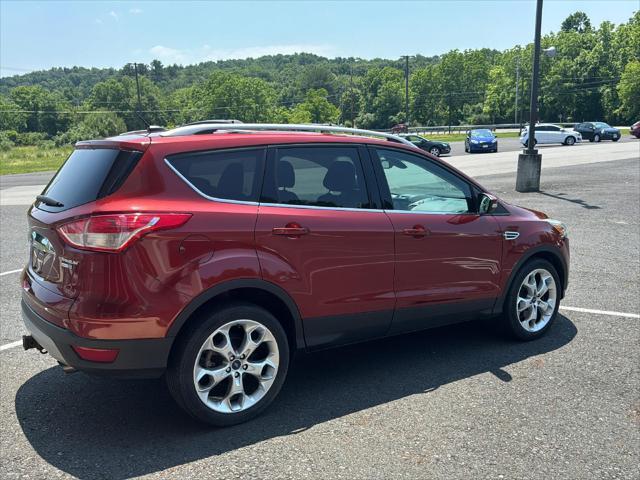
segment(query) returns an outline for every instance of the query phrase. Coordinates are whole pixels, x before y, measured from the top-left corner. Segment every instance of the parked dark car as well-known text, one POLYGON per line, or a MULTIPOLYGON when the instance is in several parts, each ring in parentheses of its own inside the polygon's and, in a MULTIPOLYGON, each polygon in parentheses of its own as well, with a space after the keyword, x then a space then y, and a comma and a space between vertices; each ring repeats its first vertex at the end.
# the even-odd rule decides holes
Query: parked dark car
POLYGON ((391 133, 396 134, 404 133, 408 133, 408 125, 403 123, 402 123, 394 125, 391 129, 391 133))
POLYGON ((407 135, 400 135, 405 138, 420 148, 430 153, 435 156, 439 156, 445 154, 451 153, 451 148, 449 144, 444 142, 429 140, 421 136, 413 134, 407 135))
POLYGON ((491 130, 487 129, 475 129, 468 132, 465 141, 465 152, 471 153, 478 152, 498 152, 498 142, 497 138, 491 130))
MULTIPOLYGON (((142 132, 80 143, 28 211, 29 259, 21 277, 23 321, 30 334, 22 338, 24 347, 48 353, 70 371, 129 377, 163 377, 177 404, 199 420, 218 426, 237 424, 260 414, 275 398, 283 385, 294 350, 311 351, 470 320, 493 319, 519 340, 539 339, 554 323, 569 280, 569 242, 565 225, 542 214, 501 201, 465 174, 396 136, 341 127, 244 124, 240 132, 235 125, 196 124, 165 131, 142 132)), ((331 383, 333 375, 320 369, 313 373, 331 383)), ((45 381, 62 381, 60 376, 46 376, 45 381)), ((44 398, 48 407, 58 399, 44 398)))
POLYGON ((582 136, 583 140, 588 140, 591 142, 599 142, 602 140, 608 140, 617 141, 621 138, 621 134, 620 130, 609 125, 603 122, 583 122, 575 126, 574 130, 579 132, 582 136))
POLYGON ((637 121, 639 122, 635 122, 630 128, 630 131, 631 135, 635 136, 635 137, 640 139, 640 121, 637 121))

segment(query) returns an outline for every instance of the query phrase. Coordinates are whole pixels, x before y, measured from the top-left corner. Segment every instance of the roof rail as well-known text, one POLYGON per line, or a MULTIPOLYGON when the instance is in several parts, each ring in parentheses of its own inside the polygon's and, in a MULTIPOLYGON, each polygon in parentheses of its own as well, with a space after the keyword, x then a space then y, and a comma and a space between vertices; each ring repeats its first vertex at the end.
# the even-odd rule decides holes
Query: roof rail
POLYGON ((216 123, 198 122, 195 124, 190 124, 160 133, 161 136, 182 136, 202 134, 207 134, 219 131, 243 132, 258 131, 279 131, 286 132, 290 131, 349 134, 382 138, 416 148, 414 144, 407 140, 398 136, 388 133, 369 130, 319 124, 240 124, 216 123))
POLYGON ((213 119, 209 120, 203 120, 184 124, 183 126, 197 125, 208 124, 242 124, 243 122, 239 120, 235 119, 213 119))

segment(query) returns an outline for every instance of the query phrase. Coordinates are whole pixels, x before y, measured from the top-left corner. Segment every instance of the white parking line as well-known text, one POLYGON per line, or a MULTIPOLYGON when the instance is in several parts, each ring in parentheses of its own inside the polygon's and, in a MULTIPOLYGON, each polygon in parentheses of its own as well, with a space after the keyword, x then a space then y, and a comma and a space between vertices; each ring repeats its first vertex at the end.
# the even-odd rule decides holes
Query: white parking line
POLYGON ((579 307, 570 307, 560 306, 560 310, 574 311, 578 312, 599 314, 604 315, 617 316, 631 318, 640 318, 640 314, 627 313, 611 311, 581 308, 579 307))
POLYGON ((22 345, 22 340, 21 340, 0 346, 0 351, 6 350, 8 349, 22 345))
MULTIPOLYGON (((586 313, 590 313, 602 315, 614 316, 630 318, 640 318, 640 315, 631 313, 620 312, 600 310, 593 309, 589 309, 577 307, 570 307, 560 306, 560 310, 574 311, 579 312, 586 313)), ((11 342, 11 343, 0 346, 0 351, 2 351, 22 345, 22 340, 11 342)))
POLYGON ((0 273, 0 277, 3 276, 15 273, 20 272, 22 271, 22 267, 21 269, 12 270, 0 273))

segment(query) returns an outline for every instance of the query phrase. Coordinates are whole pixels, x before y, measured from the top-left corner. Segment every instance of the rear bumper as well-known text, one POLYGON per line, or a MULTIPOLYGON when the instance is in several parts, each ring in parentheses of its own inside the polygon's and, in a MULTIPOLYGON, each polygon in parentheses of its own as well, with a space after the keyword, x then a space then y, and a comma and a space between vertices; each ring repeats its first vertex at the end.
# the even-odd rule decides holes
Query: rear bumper
POLYGON ((41 317, 22 300, 21 304, 23 321, 27 329, 38 343, 47 350, 50 355, 63 364, 88 373, 130 378, 152 378, 161 376, 166 368, 173 338, 126 340, 99 340, 82 338, 65 329, 48 322, 41 317), (71 346, 104 349, 118 349, 118 355, 114 362, 107 363, 93 362, 81 359, 71 346))

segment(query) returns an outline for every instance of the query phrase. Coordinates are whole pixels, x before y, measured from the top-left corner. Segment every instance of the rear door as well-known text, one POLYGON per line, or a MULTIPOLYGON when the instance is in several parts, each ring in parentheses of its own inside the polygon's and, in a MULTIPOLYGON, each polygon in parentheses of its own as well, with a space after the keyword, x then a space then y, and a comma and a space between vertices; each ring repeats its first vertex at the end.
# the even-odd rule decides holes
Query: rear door
POLYGON ((547 126, 548 133, 549 143, 563 143, 565 139, 566 135, 560 127, 553 125, 547 126))
POLYGON ((384 335, 390 326, 394 305, 393 279, 394 265, 394 232, 390 220, 381 209, 370 165, 362 161, 367 155, 365 148, 348 145, 311 145, 270 147, 255 234, 259 260, 263 278, 280 286, 292 296, 299 308, 303 321, 305 338, 310 347, 340 344, 384 335))
POLYGON ((392 327, 392 333, 425 328, 491 310, 499 292, 502 239, 498 222, 491 216, 477 215, 475 205, 475 188, 463 179, 430 159, 394 149, 374 148, 372 152, 375 171, 381 180, 380 188, 386 212, 394 226, 396 259, 395 279, 396 311, 392 327))

